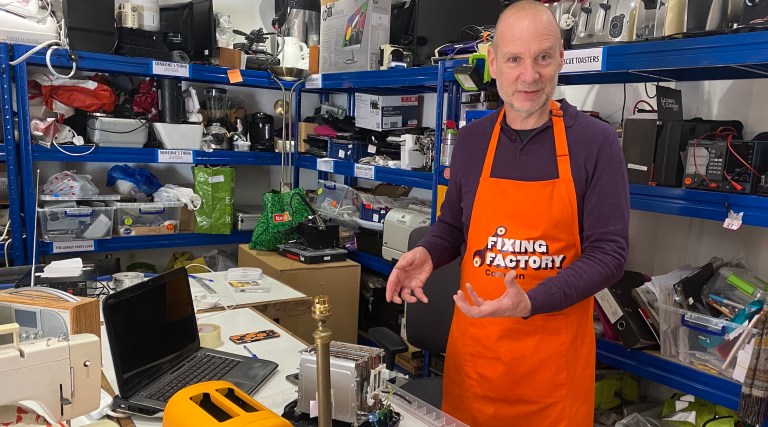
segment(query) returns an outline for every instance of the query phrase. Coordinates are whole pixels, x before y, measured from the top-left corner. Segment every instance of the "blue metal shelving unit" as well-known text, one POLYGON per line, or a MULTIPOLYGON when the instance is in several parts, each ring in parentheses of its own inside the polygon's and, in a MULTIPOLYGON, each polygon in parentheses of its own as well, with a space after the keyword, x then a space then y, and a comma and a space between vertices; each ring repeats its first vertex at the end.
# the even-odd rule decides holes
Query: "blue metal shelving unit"
MULTIPOLYGON (((432 189, 432 173, 384 167, 374 166, 374 181, 425 189, 432 189)), ((339 160, 333 160, 333 169, 332 173, 344 176, 355 177, 355 162, 339 160)), ((318 158, 310 155, 299 155, 298 168, 317 170, 318 158)))
POLYGON ((17 147, 15 140, 14 122, 12 105, 11 84, 10 46, 5 43, 0 43, 0 101, 2 130, 4 143, 1 150, 0 161, 5 162, 7 171, 9 202, 9 219, 11 223, 10 234, 11 239, 9 252, 15 266, 24 265, 26 261, 24 249, 24 243, 21 211, 22 203, 19 190, 19 174, 17 156, 17 147))
POLYGON ((348 256, 349 258, 365 267, 383 275, 388 276, 390 275, 395 264, 374 255, 363 252, 350 252, 348 256))
POLYGON ((597 360, 601 362, 668 386, 686 393, 692 394, 717 404, 736 410, 739 404, 741 388, 741 383, 722 377, 708 374, 704 372, 671 360, 647 352, 634 350, 626 350, 621 344, 603 339, 597 339, 597 360))
MULTIPOLYGON (((199 150, 184 150, 192 152, 192 160, 194 165, 217 164, 263 166, 280 166, 280 154, 275 152, 244 152, 217 150, 210 152, 199 150)), ((159 149, 134 148, 96 147, 93 151, 83 158, 90 162, 121 163, 158 163, 159 149)), ((73 157, 52 147, 48 148, 35 144, 32 148, 32 161, 72 161, 73 157)), ((87 152, 93 147, 87 146, 67 146, 66 150, 75 154, 87 152)))
MULTIPOLYGON (((165 248, 199 246, 207 246, 231 244, 241 244, 251 242, 252 231, 234 231, 228 235, 188 233, 183 233, 153 236, 114 237, 109 239, 94 240, 94 252, 106 252, 140 250, 151 248, 165 248)), ((39 248, 42 254, 49 255, 55 253, 54 244, 50 242, 39 242, 39 248)))
MULTIPOLYGON (((74 158, 55 149, 47 149, 30 143, 29 113, 27 108, 19 108, 20 159, 24 201, 23 209, 17 210, 30 213, 24 217, 26 230, 32 230, 35 224, 35 201, 36 195, 34 161, 67 161, 146 164, 159 162, 157 149, 96 147, 92 152, 84 156, 74 158)), ((242 243, 250 240, 250 233, 234 232, 229 236, 219 235, 182 234, 167 236, 135 236, 94 241, 94 251, 112 251, 185 246, 194 246, 242 243)), ((161 73, 155 74, 153 59, 128 57, 89 52, 75 52, 78 70, 148 77, 166 75, 161 73)), ((290 83, 278 83, 267 71, 239 70, 243 82, 231 83, 228 68, 193 64, 189 64, 187 81, 280 90, 282 84, 289 87, 290 83)), ((208 152, 194 149, 192 156, 192 164, 268 166, 280 165, 280 155, 276 153, 221 151, 208 152)), ((30 56, 27 60, 14 67, 17 100, 26 100, 27 96, 27 65, 46 66, 44 50, 30 56)), ((51 56, 52 66, 69 69, 71 62, 64 50, 55 50, 51 56)), ((22 253, 31 261, 34 250, 33 239, 26 239, 22 253)), ((31 50, 32 46, 14 45, 14 57, 18 58, 31 50)), ((53 254, 53 244, 41 242, 38 248, 38 253, 53 254)), ((66 150, 75 153, 84 153, 92 147, 76 147, 68 146, 66 150)))

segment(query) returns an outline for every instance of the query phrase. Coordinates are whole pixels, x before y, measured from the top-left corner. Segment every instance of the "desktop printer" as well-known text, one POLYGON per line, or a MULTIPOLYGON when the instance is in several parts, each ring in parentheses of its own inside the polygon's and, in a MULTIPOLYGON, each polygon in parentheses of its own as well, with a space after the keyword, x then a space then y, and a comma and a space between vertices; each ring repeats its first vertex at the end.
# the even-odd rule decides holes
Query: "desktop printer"
POLYGON ((406 208, 396 208, 389 211, 386 216, 384 221, 382 257, 388 260, 397 260, 408 250, 408 246, 410 235, 416 228, 429 225, 431 218, 431 210, 426 207, 415 205, 410 205, 406 208))

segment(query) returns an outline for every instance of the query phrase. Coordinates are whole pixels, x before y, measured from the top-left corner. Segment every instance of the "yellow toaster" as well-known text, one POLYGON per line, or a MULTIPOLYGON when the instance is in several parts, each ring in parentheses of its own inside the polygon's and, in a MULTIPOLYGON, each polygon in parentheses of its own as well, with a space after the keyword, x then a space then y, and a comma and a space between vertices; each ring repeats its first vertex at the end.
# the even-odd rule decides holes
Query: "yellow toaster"
POLYGON ((261 427, 291 427, 290 422, 284 419, 259 403, 229 382, 223 381, 210 381, 189 386, 179 391, 173 395, 166 406, 162 423, 163 427, 261 427))

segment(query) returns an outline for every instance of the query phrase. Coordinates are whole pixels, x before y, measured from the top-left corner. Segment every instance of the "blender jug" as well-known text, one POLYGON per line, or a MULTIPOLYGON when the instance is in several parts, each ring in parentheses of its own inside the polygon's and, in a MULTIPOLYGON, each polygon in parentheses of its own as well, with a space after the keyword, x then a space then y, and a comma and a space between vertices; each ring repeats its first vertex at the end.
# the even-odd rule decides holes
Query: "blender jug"
POLYGON ((225 89, 209 87, 205 89, 205 93, 208 113, 208 121, 206 131, 212 138, 211 147, 214 149, 227 150, 231 149, 231 145, 227 128, 226 117, 229 106, 228 91, 225 89))

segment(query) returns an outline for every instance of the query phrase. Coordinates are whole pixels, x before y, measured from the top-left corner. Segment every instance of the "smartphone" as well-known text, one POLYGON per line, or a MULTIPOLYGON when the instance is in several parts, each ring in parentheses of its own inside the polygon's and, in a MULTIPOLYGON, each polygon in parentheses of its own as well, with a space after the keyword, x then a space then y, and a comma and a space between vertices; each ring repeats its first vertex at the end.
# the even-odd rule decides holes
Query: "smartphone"
POLYGON ((269 329, 271 330, 265 330, 234 335, 230 336, 229 338, 233 343, 238 344, 243 344, 265 340, 279 337, 280 335, 277 331, 269 329))

